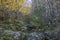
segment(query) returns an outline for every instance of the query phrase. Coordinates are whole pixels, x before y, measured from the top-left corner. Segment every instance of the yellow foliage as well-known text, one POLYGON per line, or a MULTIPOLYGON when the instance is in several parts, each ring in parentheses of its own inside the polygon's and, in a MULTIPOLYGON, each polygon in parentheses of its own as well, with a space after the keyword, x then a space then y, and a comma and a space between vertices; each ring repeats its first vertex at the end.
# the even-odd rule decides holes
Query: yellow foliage
POLYGON ((0 6, 1 4, 1 0, 0 1, 0 6))
POLYGON ((14 10, 18 8, 19 11, 23 13, 23 15, 28 14, 30 12, 30 8, 32 7, 28 7, 22 4, 27 0, 2 0, 2 3, 1 2, 1 0, 0 0, 0 4, 1 4, 6 8, 9 9, 14 10), (20 8, 20 6, 21 6, 21 7, 20 8))
POLYGON ((30 13, 30 7, 23 6, 23 7, 18 10, 20 11, 24 14, 22 15, 26 15, 30 13))
MULTIPOLYGON (((2 0, 2 5, 3 5, 7 8, 15 9, 17 7, 22 4, 25 0, 2 0)), ((1 0, 0 0, 0 4, 1 4, 1 0)))
POLYGON ((25 0, 16 0, 18 1, 14 0, 13 1, 12 5, 13 3, 12 8, 14 9, 23 3, 24 3, 25 0))

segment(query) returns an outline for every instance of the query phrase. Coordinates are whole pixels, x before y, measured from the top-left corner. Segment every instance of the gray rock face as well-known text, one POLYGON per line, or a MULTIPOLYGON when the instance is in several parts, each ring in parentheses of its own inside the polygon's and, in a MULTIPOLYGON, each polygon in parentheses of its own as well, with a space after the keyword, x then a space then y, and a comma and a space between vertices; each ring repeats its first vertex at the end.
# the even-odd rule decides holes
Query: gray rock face
POLYGON ((55 32, 56 40, 60 40, 60 31, 56 32, 58 31, 55 32))
POLYGON ((36 32, 32 32, 27 35, 26 36, 24 39, 25 40, 43 40, 44 39, 44 35, 41 33, 36 32))
POLYGON ((19 33, 21 32, 16 32, 9 30, 4 30, 4 33, 7 34, 12 35, 10 37, 12 38, 9 40, 19 40, 21 38, 19 38, 21 34, 19 33))
POLYGON ((49 37, 51 39, 55 38, 54 37, 54 32, 52 31, 46 31, 44 32, 45 36, 49 37))
POLYGON ((50 40, 50 39, 53 40, 60 40, 60 31, 55 31, 47 30, 43 32, 39 31, 25 32, 27 33, 23 32, 18 32, 10 30, 4 30, 3 35, 3 37, 0 36, 0 40, 47 40, 45 39, 50 40))

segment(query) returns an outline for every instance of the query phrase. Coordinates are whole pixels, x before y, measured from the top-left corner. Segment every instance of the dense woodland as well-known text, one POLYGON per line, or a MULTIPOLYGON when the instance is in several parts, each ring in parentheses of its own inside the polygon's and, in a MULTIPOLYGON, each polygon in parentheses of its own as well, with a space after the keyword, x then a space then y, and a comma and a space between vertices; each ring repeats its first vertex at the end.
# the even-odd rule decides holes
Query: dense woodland
POLYGON ((1 36, 0 34, 0 40, 60 40, 60 0, 0 0, 0 32, 1 36))

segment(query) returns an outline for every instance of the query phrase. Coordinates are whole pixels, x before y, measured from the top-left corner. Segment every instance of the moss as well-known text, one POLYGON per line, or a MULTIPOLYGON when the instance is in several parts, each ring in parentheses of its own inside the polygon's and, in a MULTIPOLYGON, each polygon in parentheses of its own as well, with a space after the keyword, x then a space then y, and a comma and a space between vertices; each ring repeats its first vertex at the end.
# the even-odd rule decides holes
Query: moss
POLYGON ((3 34, 2 36, 3 40, 10 40, 10 36, 12 35, 9 34, 3 34))

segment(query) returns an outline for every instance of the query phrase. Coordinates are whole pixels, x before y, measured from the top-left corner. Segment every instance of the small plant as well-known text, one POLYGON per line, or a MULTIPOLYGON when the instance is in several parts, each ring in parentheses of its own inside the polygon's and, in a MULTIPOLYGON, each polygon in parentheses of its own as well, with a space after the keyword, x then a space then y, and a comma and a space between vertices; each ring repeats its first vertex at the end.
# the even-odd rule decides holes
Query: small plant
POLYGON ((3 40, 10 40, 10 35, 8 34, 3 34, 2 36, 3 40))

